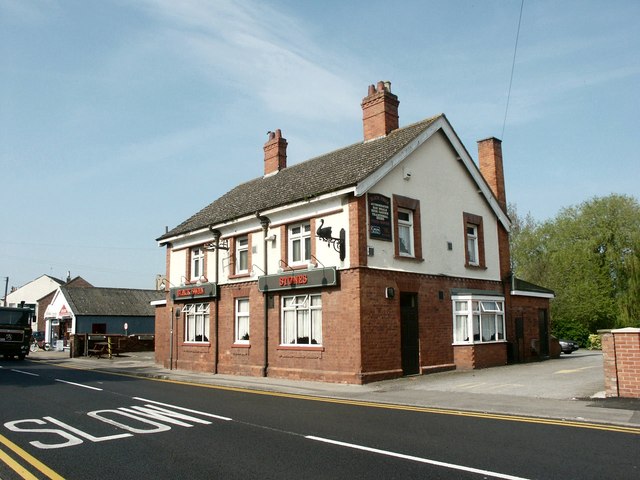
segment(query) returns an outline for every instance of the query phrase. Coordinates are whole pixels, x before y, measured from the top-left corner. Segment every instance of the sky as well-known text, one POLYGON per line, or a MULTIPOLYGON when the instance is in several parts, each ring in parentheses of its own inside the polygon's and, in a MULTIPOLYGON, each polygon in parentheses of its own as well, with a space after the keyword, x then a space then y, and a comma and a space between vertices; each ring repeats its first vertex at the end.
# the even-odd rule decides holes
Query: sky
POLYGON ((62 279, 79 276, 100 287, 154 288, 155 276, 165 272, 165 250, 154 240, 241 182, 263 175, 263 145, 270 130, 281 129, 288 142, 288 165, 362 141, 361 101, 369 85, 387 79, 399 100, 400 127, 444 112, 476 163, 478 140, 493 136, 502 139, 507 200, 520 213, 541 221, 553 218, 563 208, 614 193, 640 198, 640 28, 640 3, 635 0, 524 0, 518 34, 522 0, 350 0, 0 0, 0 297, 6 284, 19 287, 44 274, 62 279))

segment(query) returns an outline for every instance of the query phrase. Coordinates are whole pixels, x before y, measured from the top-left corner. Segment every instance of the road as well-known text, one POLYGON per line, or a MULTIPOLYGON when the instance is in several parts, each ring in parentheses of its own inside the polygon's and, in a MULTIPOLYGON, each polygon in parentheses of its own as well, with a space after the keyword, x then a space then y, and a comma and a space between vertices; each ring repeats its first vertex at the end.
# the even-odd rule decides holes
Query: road
POLYGON ((206 387, 65 368, 29 361, 0 361, 0 389, 3 406, 0 416, 0 479, 9 480, 20 478, 114 479, 287 478, 394 478, 465 479, 498 478, 518 479, 591 478, 637 479, 640 475, 640 435, 613 427, 587 428, 529 419, 505 418, 495 415, 434 413, 428 409, 298 397, 286 394, 254 393, 217 387, 206 387))

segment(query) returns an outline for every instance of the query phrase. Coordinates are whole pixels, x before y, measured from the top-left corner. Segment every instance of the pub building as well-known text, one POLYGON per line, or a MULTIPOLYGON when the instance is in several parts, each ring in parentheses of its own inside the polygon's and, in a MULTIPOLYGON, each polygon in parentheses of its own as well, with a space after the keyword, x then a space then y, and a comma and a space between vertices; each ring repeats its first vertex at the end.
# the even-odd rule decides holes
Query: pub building
POLYGON ((167 368, 226 374, 302 379, 356 384, 452 369, 475 369, 543 358, 549 355, 549 303, 552 291, 515 278, 510 271, 509 231, 500 139, 490 138, 478 142, 478 167, 443 114, 399 128, 398 100, 387 81, 370 86, 362 103, 364 139, 357 143, 287 167, 287 142, 279 129, 270 133, 264 147, 264 174, 237 186, 156 240, 166 249, 165 300, 156 303, 156 361, 167 368))

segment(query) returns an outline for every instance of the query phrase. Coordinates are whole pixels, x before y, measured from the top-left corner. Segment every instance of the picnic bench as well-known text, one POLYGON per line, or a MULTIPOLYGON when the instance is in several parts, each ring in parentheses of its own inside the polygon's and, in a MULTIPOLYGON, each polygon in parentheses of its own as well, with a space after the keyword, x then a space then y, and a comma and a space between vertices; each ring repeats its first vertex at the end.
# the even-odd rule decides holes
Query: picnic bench
POLYGON ((118 357, 122 350, 118 346, 116 343, 102 342, 96 342, 91 349, 88 350, 88 355, 90 356, 94 355, 98 358, 100 358, 104 355, 106 355, 110 358, 114 355, 118 357))

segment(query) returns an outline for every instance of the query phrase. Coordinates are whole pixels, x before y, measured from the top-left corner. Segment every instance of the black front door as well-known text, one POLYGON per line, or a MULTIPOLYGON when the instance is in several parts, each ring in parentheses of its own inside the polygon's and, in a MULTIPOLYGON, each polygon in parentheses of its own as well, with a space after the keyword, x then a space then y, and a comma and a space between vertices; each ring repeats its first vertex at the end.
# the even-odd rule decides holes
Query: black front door
POLYGON ((539 309, 538 313, 539 319, 539 335, 540 355, 544 357, 549 356, 549 331, 547 311, 546 309, 539 309))
POLYGON ((420 374, 419 344, 418 313, 417 294, 411 293, 400 293, 401 319, 401 351, 403 375, 420 374))

